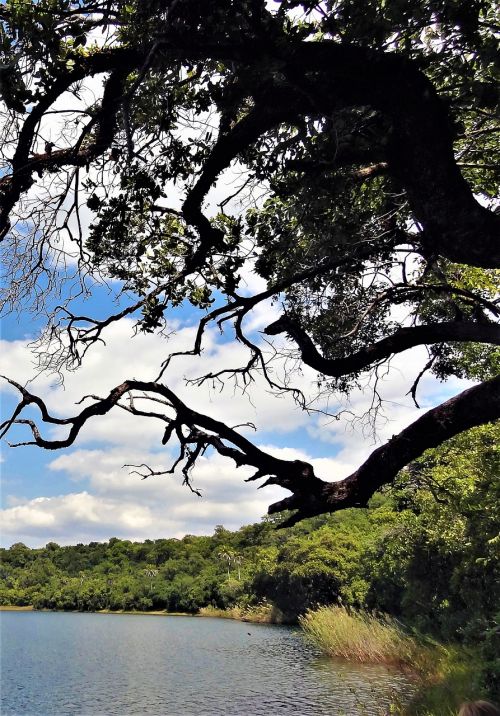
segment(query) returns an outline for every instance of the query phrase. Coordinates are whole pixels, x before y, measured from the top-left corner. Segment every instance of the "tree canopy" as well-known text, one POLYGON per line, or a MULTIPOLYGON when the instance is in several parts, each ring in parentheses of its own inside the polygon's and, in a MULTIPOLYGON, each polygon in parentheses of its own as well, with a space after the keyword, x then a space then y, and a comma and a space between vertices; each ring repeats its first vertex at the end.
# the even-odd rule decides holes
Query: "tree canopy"
POLYGON ((163 379, 168 365, 183 358, 177 352, 167 355, 154 382, 131 377, 103 397, 93 395, 76 416, 64 418, 51 414, 43 400, 7 376, 20 395, 20 403, 1 429, 4 435, 20 423, 32 434, 27 443, 51 450, 71 446, 87 421, 120 406, 138 418, 164 422, 163 444, 178 441, 178 465, 188 486, 197 460, 208 448, 256 471, 251 479, 284 487, 292 494, 269 508, 270 513, 292 510, 285 523, 346 507, 366 505, 373 493, 423 452, 472 427, 500 417, 498 270, 500 266, 499 219, 496 210, 498 172, 495 3, 487 0, 339 1, 183 0, 41 0, 37 3, 9 0, 1 8, 2 167, 0 172, 0 236, 9 279, 3 292, 3 310, 51 304, 39 354, 44 369, 77 368, 113 322, 136 315, 139 329, 150 333, 166 328, 169 307, 190 303, 199 313, 198 334, 187 355, 201 355, 208 326, 233 327, 235 339, 248 349, 247 363, 200 377, 199 383, 236 381, 243 386, 261 373, 277 396, 289 391, 305 411, 312 408, 289 374, 282 381, 273 370, 273 358, 246 328, 245 319, 270 297, 280 302, 281 316, 264 330, 277 358, 285 353, 318 372, 318 394, 349 394, 363 375, 370 375, 375 397, 377 376, 393 356, 416 346, 427 346, 428 357, 410 390, 415 401, 423 372, 472 378, 475 385, 431 410, 379 448, 354 473, 335 483, 318 477, 309 463, 279 459, 252 443, 245 428, 234 428, 185 404, 163 379), (71 293, 60 288, 71 272, 64 268, 66 251, 78 253, 79 295, 88 291, 88 277, 119 280, 130 303, 107 317, 74 312, 71 293), (239 176, 215 215, 206 211, 207 194, 227 169, 239 176), (39 409, 41 422, 67 429, 66 436, 47 439, 28 409, 39 409), (242 279, 253 271, 268 287, 252 293, 242 289, 242 279), (230 201, 241 195, 259 197, 237 213, 230 201), (48 297, 52 291, 65 297, 54 310, 48 297), (92 82, 93 100, 88 102, 87 83, 92 82))

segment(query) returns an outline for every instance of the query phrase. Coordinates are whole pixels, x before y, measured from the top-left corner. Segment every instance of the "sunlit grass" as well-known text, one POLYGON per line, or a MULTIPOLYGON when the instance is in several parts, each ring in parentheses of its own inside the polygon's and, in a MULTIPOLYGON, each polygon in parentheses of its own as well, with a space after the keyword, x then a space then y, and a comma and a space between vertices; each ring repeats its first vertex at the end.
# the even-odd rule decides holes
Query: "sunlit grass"
POLYGON ((206 616, 231 619, 259 623, 282 623, 283 616, 277 608, 266 602, 251 606, 236 606, 226 609, 219 609, 215 607, 209 606, 200 609, 199 616, 206 616))
POLYGON ((323 607, 307 612, 299 621, 306 634, 326 655, 338 657, 361 663, 366 663, 392 665, 425 673, 431 669, 436 657, 436 647, 424 644, 405 631, 398 621, 388 616, 375 616, 367 612, 348 609, 339 606, 323 607))
POLYGON ((416 691, 410 703, 402 704, 394 702, 389 713, 411 716, 455 716, 462 702, 488 697, 479 681, 480 662, 476 654, 458 645, 445 645, 408 633, 398 621, 386 615, 375 615, 365 612, 334 606, 320 608, 308 612, 300 619, 300 623, 307 636, 326 655, 362 663, 380 664, 400 668, 416 681, 416 691))

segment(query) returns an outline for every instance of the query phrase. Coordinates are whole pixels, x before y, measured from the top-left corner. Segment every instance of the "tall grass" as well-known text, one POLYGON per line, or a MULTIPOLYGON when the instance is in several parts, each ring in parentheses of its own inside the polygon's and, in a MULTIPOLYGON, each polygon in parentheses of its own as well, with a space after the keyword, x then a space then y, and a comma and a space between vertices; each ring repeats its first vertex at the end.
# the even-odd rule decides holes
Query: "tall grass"
POLYGON ((416 680, 416 690, 410 702, 405 704, 392 703, 390 713, 412 716, 451 716, 457 713, 461 702, 489 697, 480 681, 481 661, 476 653, 460 645, 442 645, 428 639, 424 640, 408 633, 398 621, 388 616, 375 616, 369 613, 334 606, 320 608, 306 613, 299 621, 307 636, 327 655, 353 661, 399 667, 416 680))
POLYGON ((261 623, 282 623, 283 616, 279 609, 266 602, 251 606, 236 606, 226 609, 219 609, 215 607, 209 606, 200 609, 199 615, 213 617, 233 619, 250 622, 261 623))
POLYGON ((307 612, 299 621, 306 634, 326 655, 338 657, 357 662, 390 665, 408 669, 423 674, 430 670, 436 659, 436 647, 424 644, 406 632, 396 620, 388 616, 375 616, 369 613, 331 605, 307 612))

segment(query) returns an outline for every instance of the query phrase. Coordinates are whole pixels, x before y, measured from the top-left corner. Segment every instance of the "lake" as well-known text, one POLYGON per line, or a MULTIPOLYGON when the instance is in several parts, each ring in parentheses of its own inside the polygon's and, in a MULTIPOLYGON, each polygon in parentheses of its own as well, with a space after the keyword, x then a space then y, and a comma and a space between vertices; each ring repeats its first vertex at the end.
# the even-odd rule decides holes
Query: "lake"
POLYGON ((1 644, 2 716, 128 715, 175 716, 327 715, 384 714, 392 689, 401 695, 408 694, 411 688, 404 676, 379 667, 355 665, 322 657, 303 638, 299 631, 288 627, 244 623, 223 619, 140 615, 114 615, 41 612, 0 612, 2 636, 1 644))

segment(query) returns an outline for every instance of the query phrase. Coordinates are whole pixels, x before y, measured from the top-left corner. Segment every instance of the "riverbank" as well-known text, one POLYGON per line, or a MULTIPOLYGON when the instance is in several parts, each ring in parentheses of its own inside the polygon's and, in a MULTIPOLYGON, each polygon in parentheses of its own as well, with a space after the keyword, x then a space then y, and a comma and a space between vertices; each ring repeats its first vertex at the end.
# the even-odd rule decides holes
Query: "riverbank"
POLYGON ((274 624, 284 624, 283 614, 276 608, 268 604, 257 605, 257 606, 244 608, 240 607, 234 607, 226 610, 209 607, 202 608, 198 613, 180 612, 171 612, 163 610, 152 610, 148 611, 134 610, 114 610, 104 609, 91 612, 82 612, 78 610, 62 610, 40 609, 35 610, 33 606, 22 606, 6 605, 0 606, 0 611, 13 611, 26 612, 30 611, 72 613, 88 613, 112 615, 133 615, 156 616, 172 616, 207 617, 236 620, 246 622, 274 624))
POLYGON ((335 606, 319 608, 308 612, 299 621, 307 637, 327 656, 363 663, 378 664, 403 671, 416 684, 416 691, 410 702, 404 705, 396 703, 392 705, 392 713, 408 716, 450 716, 457 713, 463 701, 471 701, 489 696, 480 679, 482 664, 479 655, 474 651, 457 644, 443 644, 410 632, 398 621, 388 616, 375 616, 369 613, 335 606))
POLYGON ((139 615, 162 616, 198 616, 197 614, 193 614, 185 612, 170 612, 163 610, 142 611, 138 610, 112 610, 102 609, 104 610, 99 610, 93 613, 99 614, 122 615, 139 615))
POLYGON ((211 617, 227 619, 232 619, 240 621, 256 623, 279 624, 285 623, 284 617, 282 612, 274 606, 268 603, 263 603, 258 605, 247 607, 241 607, 237 606, 227 609, 220 609, 209 606, 200 609, 198 615, 202 617, 211 617))
MULTIPOLYGON (((209 606, 201 609, 197 613, 179 612, 170 612, 163 610, 139 611, 141 610, 110 610, 106 609, 98 610, 91 613, 102 614, 129 615, 208 617, 226 619, 232 619, 245 622, 275 624, 282 624, 286 622, 281 611, 275 607, 267 603, 263 603, 255 606, 242 608, 237 606, 226 610, 209 606)), ((0 607, 0 611, 34 611, 34 606, 24 606, 4 605, 0 607)), ((39 609, 35 611, 59 611, 67 613, 81 613, 77 610, 59 610, 39 609)))
POLYGON ((0 605, 0 611, 30 611, 49 612, 72 613, 89 613, 100 614, 133 615, 166 616, 198 616, 200 615, 184 612, 174 612, 160 611, 121 610, 111 610, 105 609, 92 612, 82 612, 78 610, 62 610, 40 609, 35 610, 33 606, 24 606, 0 605))

